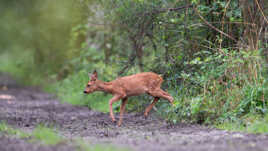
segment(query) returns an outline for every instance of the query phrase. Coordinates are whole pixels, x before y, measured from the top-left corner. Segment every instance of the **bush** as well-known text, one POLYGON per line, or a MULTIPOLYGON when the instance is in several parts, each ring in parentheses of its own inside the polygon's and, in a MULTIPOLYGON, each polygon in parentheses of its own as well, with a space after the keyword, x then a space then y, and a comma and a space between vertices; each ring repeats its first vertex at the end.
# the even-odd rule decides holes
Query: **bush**
MULTIPOLYGON (((191 72, 182 71, 178 78, 170 78, 172 85, 176 91, 175 96, 176 104, 175 108, 171 109, 167 114, 171 120, 176 121, 179 119, 188 119, 193 122, 204 122, 209 123, 222 122, 226 120, 235 120, 242 116, 250 113, 263 114, 267 113, 267 94, 267 83, 263 75, 261 58, 257 51, 240 51, 222 50, 222 52, 209 53, 204 51, 204 52, 196 54, 196 58, 186 63, 187 66, 193 68, 191 72), (174 83, 178 83, 182 86, 174 86, 174 83)), ((172 77, 174 73, 172 73, 168 76, 172 77)))

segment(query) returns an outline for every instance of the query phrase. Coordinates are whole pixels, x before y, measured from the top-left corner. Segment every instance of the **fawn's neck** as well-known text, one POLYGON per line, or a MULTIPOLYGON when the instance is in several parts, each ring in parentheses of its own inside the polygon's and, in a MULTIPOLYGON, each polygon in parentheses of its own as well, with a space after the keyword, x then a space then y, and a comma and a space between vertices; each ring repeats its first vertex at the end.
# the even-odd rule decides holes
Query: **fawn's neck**
POLYGON ((109 82, 98 81, 98 90, 101 91, 108 93, 113 93, 112 84, 113 83, 109 82))

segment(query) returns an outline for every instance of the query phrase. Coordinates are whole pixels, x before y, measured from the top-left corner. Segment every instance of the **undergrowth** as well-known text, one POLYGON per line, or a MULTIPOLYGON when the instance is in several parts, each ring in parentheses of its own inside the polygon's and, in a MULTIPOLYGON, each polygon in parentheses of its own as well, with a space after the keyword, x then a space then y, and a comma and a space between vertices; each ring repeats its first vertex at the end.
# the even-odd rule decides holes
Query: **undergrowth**
POLYGON ((267 114, 263 116, 258 116, 250 114, 251 115, 247 115, 244 117, 242 117, 240 121, 236 121, 220 123, 221 124, 216 125, 217 128, 222 129, 228 130, 231 131, 237 131, 253 133, 268 133, 268 114, 267 114))
POLYGON ((52 76, 54 75, 50 75, 49 70, 46 71, 46 73, 42 72, 39 71, 35 65, 33 57, 33 52, 29 51, 26 51, 19 55, 16 55, 21 52, 17 51, 11 51, 9 52, 5 52, 0 55, 0 71, 2 72, 6 72, 10 74, 17 79, 18 82, 24 85, 28 85, 43 86, 47 83, 48 77, 48 75, 52 76))
POLYGON ((262 67, 262 60, 258 51, 244 51, 240 50, 240 52, 224 49, 218 52, 212 53, 205 51, 197 54, 195 59, 186 63, 193 71, 183 71, 178 75, 176 71, 170 73, 171 78, 169 79, 174 88, 173 93, 176 101, 175 104, 175 108, 171 108, 163 115, 174 122, 185 120, 186 121, 209 124, 214 124, 238 122, 242 122, 240 125, 243 125, 242 116, 243 117, 250 114, 262 117, 267 113, 268 84, 265 75, 265 67, 262 67))

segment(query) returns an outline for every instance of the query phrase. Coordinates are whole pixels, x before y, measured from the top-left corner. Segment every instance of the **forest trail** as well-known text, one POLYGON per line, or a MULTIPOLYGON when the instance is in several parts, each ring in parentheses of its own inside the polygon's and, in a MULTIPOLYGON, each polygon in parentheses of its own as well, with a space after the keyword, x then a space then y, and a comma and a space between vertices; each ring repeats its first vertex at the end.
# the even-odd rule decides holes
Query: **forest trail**
MULTIPOLYGON (((151 116, 145 119, 142 114, 132 113, 126 113, 124 116, 123 125, 119 127, 112 123, 108 114, 87 109, 89 108, 74 106, 61 102, 51 95, 35 89, 31 87, 26 87, 20 86, 11 78, 4 74, 0 74, 0 121, 4 121, 8 124, 25 131, 32 131, 35 127, 41 123, 45 125, 52 125, 66 138, 73 138, 80 137, 89 142, 95 144, 112 144, 113 146, 127 148, 138 151, 206 151, 268 151, 268 135, 260 134, 259 135, 225 131, 198 125, 181 124, 172 125, 161 119, 151 116)), ((72 150, 74 149, 61 144, 51 147, 43 146, 41 147, 34 143, 31 143, 22 139, 14 138, 4 135, 0 133, 0 150, 3 151, 11 149, 15 151, 28 150, 48 151, 51 150, 72 150)), ((118 120, 118 113, 116 117, 118 120)))

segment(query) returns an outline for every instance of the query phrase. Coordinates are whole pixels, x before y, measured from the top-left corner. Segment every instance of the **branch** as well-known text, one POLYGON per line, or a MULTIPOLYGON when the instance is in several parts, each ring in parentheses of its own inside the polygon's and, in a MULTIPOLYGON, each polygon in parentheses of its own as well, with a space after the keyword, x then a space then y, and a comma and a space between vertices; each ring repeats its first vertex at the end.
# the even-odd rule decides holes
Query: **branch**
POLYGON ((267 23, 268 25, 268 20, 264 14, 264 13, 261 8, 259 4, 258 0, 255 0, 258 7, 262 15, 267 23))
POLYGON ((127 64, 118 72, 118 76, 122 75, 125 71, 126 70, 131 66, 133 65, 136 58, 136 55, 131 54, 133 55, 131 56, 130 56, 127 64))
POLYGON ((169 8, 168 11, 177 11, 181 9, 190 8, 194 7, 192 6, 194 5, 184 5, 186 6, 182 6, 177 8, 169 8))
POLYGON ((205 24, 206 24, 211 28, 222 34, 227 37, 231 39, 236 42, 237 42, 237 40, 231 36, 217 28, 211 24, 206 20, 205 20, 203 16, 201 16, 201 15, 195 7, 194 6, 194 10, 198 16, 199 16, 201 20, 203 20, 205 24))
POLYGON ((169 11, 177 11, 182 9, 189 8, 193 7, 193 5, 187 5, 183 6, 175 8, 166 8, 158 10, 157 10, 153 13, 163 13, 169 11))

